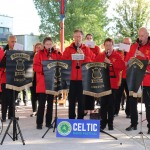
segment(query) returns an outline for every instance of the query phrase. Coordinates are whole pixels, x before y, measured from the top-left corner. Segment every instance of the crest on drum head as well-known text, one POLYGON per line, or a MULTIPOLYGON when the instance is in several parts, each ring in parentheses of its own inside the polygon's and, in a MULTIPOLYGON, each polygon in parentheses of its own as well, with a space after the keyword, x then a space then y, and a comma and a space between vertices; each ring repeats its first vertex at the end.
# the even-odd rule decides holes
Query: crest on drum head
POLYGON ((24 71, 25 68, 24 64, 24 60, 23 59, 20 59, 16 60, 16 71, 24 71))
POLYGON ((93 70, 92 68, 92 78, 97 79, 103 78, 102 77, 102 75, 100 71, 102 69, 98 68, 94 68, 93 70))

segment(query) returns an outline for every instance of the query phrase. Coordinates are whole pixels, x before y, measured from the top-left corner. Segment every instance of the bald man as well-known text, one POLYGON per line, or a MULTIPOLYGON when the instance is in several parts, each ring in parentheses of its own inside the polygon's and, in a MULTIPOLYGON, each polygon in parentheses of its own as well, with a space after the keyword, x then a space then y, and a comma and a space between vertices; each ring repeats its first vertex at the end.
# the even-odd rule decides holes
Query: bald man
POLYGON ((12 36, 14 35, 10 36, 9 36, 8 40, 8 44, 10 51, 12 49, 13 51, 14 47, 14 46, 17 41, 17 40, 16 36, 12 36))
MULTIPOLYGON (((150 39, 148 31, 145 27, 141 27, 138 32, 138 38, 136 43, 132 45, 128 54, 125 61, 127 62, 130 59, 135 56, 137 58, 141 60, 150 60, 150 39)), ((148 132, 146 133, 150 134, 150 65, 148 65, 147 68, 142 84, 143 84, 143 100, 145 104, 146 108, 146 118, 148 122, 147 126, 148 128, 148 132)), ((137 104, 137 99, 133 97, 130 97, 129 99, 130 103, 131 119, 131 125, 127 128, 126 129, 127 131, 136 130, 137 130, 138 119, 137 104)))
POLYGON ((131 45, 132 41, 131 38, 127 37, 126 36, 123 40, 123 43, 129 45, 131 45))

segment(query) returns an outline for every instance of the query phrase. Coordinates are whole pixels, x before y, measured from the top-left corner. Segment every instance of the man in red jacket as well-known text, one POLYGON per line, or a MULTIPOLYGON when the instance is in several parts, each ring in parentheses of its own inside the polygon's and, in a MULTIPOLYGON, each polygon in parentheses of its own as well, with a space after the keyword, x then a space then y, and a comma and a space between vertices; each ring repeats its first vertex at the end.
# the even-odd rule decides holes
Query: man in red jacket
MULTIPOLYGON (((140 41, 140 45, 139 46, 139 42, 137 42, 131 46, 130 50, 127 56, 125 61, 127 62, 134 57, 135 57, 141 60, 146 60, 146 59, 150 60, 150 39, 148 31, 145 27, 141 27, 138 32, 138 41, 140 41)), ((144 77, 142 85, 143 87, 143 98, 146 108, 146 116, 148 123, 147 125, 148 129, 148 134, 150 134, 150 72, 150 67, 148 64, 147 68, 146 72, 147 72, 144 77)), ((138 119, 137 104, 137 99, 134 97, 130 97, 130 102, 131 120, 131 125, 127 128, 126 129, 127 131, 136 130, 137 130, 138 119)))
POLYGON ((77 119, 83 119, 84 115, 84 100, 83 95, 82 78, 82 73, 81 66, 83 62, 91 62, 95 55, 90 51, 90 49, 83 44, 82 45, 83 33, 81 30, 75 30, 73 35, 74 41, 71 45, 66 48, 63 54, 63 55, 62 59, 67 60, 72 60, 71 80, 70 83, 69 93, 68 97, 69 103, 69 119, 74 119, 76 118, 75 107, 77 101, 78 103, 78 114, 77 119), (76 54, 76 53, 85 55, 84 56, 84 60, 78 60, 80 61, 75 60, 73 60, 72 59, 72 54, 76 54))
POLYGON ((105 96, 101 97, 101 128, 102 130, 106 128, 107 122, 108 124, 108 128, 109 130, 113 130, 113 126, 114 112, 114 108, 116 100, 117 93, 119 88, 120 77, 120 73, 125 67, 125 63, 120 55, 115 51, 114 52, 113 45, 113 40, 110 38, 106 38, 104 42, 105 51, 99 54, 99 57, 96 58, 96 61, 99 62, 105 62, 111 65, 113 67, 110 67, 110 81, 112 92, 112 94, 105 96))
MULTIPOLYGON (((8 110, 8 119, 12 119, 10 118, 13 117, 13 98, 12 100, 13 94, 13 90, 7 89, 6 88, 6 69, 5 67, 1 67, 0 70, 0 83, 2 87, 2 121, 5 122, 6 120, 7 108, 8 110)), ((2 48, 0 51, 0 61, 4 58, 2 57, 6 57, 5 55, 6 51, 11 50, 13 50, 15 44, 17 40, 15 36, 11 35, 12 36, 9 36, 8 40, 8 44, 4 47, 4 51, 2 48)))

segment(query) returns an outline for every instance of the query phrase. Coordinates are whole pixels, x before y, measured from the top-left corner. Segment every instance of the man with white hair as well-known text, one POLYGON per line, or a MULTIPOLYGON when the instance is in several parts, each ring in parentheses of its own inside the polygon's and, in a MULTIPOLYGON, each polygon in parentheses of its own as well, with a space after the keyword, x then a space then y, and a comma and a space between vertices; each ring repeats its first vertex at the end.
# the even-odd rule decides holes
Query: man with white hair
MULTIPOLYGON (((150 60, 150 39, 148 31, 145 27, 141 27, 138 32, 138 38, 136 43, 132 45, 128 54, 126 58, 126 62, 130 59, 135 56, 137 58, 141 60, 150 60)), ((146 118, 148 122, 147 126, 148 128, 148 132, 146 133, 150 134, 150 65, 148 65, 146 71, 142 84, 143 86, 143 98, 146 108, 146 118)), ((137 104, 137 99, 133 97, 130 97, 130 102, 131 120, 131 125, 127 128, 126 129, 127 131, 136 130, 137 130, 138 119, 137 104)))
MULTIPOLYGON (((8 119, 11 119, 13 116, 13 99, 12 101, 13 94, 13 90, 9 89, 6 89, 6 66, 2 67, 0 69, 0 82, 2 90, 2 121, 4 122, 6 121, 6 117, 7 111, 8 109, 8 119)), ((11 34, 8 38, 8 44, 3 48, 5 49, 0 50, 0 60, 1 62, 3 58, 6 57, 5 54, 6 51, 13 50, 14 48, 14 46, 17 40, 16 36, 12 35, 11 34)))

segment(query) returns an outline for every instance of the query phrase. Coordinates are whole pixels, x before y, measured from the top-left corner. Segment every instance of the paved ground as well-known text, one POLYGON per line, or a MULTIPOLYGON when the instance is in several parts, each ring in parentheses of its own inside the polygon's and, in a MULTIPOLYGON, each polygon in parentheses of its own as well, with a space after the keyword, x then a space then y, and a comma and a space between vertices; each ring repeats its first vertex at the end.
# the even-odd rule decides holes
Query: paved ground
MULTIPOLYGON (((84 139, 62 138, 56 138, 55 132, 54 134, 52 130, 49 130, 45 137, 41 138, 46 131, 48 129, 44 126, 42 130, 37 130, 35 120, 37 119, 34 117, 29 117, 32 112, 30 103, 28 106, 21 106, 17 107, 17 111, 15 115, 19 117, 19 125, 21 129, 23 137, 25 141, 25 145, 23 145, 19 135, 17 141, 14 141, 7 135, 3 143, 3 145, 0 145, 0 150, 56 150, 54 149, 61 150, 85 150, 89 149, 100 150, 106 149, 104 150, 134 150, 132 149, 139 150, 145 150, 144 143, 146 144, 146 150, 150 150, 150 140, 144 136, 140 136, 140 134, 138 134, 140 130, 140 124, 139 122, 138 129, 139 130, 128 132, 124 129, 130 125, 130 119, 127 119, 123 110, 121 110, 119 116, 115 118, 114 123, 114 127, 115 127, 114 131, 109 131, 107 128, 105 131, 110 134, 118 138, 118 140, 116 140, 109 136, 101 132, 100 139, 84 139), (144 137, 144 141, 143 143, 143 139, 144 137)), ((58 117, 61 118, 67 118, 67 107, 59 106, 58 109, 58 117)), ((146 128, 147 121, 143 121, 142 126, 143 133, 150 138, 150 135, 147 135, 147 126, 146 128)), ((10 121, 8 119, 4 124, 4 128, 2 133, 0 136, 0 140, 1 142, 3 136, 10 121)), ((143 116, 142 120, 146 119, 145 118, 145 108, 143 104, 143 116)), ((13 133, 12 126, 11 126, 9 130, 10 135, 11 134, 13 133)), ((139 113, 141 107, 139 105, 139 113)), ((140 114, 139 116, 139 121, 140 123, 140 114)), ((88 119, 88 116, 85 118, 88 119)))

